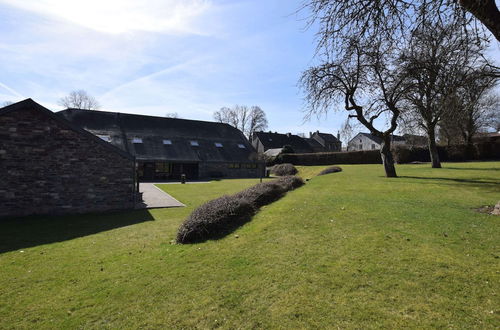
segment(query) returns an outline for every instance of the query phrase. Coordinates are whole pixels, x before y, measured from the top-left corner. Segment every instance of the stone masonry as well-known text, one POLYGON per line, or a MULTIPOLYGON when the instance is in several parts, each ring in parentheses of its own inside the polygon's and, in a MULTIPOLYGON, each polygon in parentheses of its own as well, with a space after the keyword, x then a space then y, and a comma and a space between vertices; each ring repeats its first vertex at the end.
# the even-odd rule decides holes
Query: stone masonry
POLYGON ((123 209, 130 209, 134 207, 134 176, 135 162, 133 157, 119 150, 87 132, 75 128, 65 120, 57 118, 48 110, 29 99, 0 110, 0 217, 13 217, 37 214, 62 214, 96 212, 123 209))

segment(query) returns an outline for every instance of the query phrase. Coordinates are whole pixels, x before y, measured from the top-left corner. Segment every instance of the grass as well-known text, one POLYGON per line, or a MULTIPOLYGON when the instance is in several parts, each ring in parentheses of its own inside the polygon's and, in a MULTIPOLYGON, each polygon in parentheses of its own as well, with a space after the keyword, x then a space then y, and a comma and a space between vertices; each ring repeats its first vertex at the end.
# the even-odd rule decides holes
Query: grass
POLYGON ((236 192, 257 182, 257 180, 225 180, 204 184, 159 186, 187 205, 182 208, 57 218, 51 219, 42 217, 0 222, 0 289, 0 328, 267 328, 398 328, 405 327, 498 328, 500 312, 499 285, 499 256, 500 218, 475 212, 474 208, 500 201, 500 162, 444 164, 444 169, 432 169, 425 165, 404 165, 396 167, 400 178, 384 178, 381 165, 342 165, 343 172, 317 177, 313 176, 325 167, 299 167, 300 175, 310 179, 307 184, 273 204, 266 206, 248 223, 224 239, 191 245, 172 245, 178 226, 195 207, 212 198, 236 192))

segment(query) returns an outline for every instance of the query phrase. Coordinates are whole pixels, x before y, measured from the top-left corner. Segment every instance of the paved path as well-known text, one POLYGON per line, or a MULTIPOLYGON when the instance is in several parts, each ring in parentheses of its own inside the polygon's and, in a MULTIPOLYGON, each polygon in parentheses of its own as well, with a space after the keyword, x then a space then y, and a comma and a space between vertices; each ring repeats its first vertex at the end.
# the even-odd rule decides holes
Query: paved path
POLYGON ((186 206, 185 205, 154 185, 154 183, 140 183, 139 187, 139 191, 143 193, 143 202, 136 205, 136 209, 153 208, 183 207, 186 206))

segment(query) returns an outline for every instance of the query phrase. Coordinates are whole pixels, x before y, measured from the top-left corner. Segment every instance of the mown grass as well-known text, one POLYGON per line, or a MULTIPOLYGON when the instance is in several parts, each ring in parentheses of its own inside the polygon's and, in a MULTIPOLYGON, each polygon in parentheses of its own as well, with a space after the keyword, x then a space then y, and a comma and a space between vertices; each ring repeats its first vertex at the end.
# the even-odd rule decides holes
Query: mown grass
POLYGON ((385 179, 381 165, 342 165, 343 172, 314 177, 323 167, 301 167, 299 175, 310 179, 307 184, 261 210, 251 221, 226 238, 194 245, 172 245, 178 226, 195 207, 212 198, 236 192, 257 182, 257 180, 225 180, 204 184, 159 186, 187 205, 183 208, 47 219, 40 217, 0 223, 0 309, 0 327, 5 328, 285 328, 393 328, 408 327, 495 328, 499 326, 499 240, 500 218, 475 212, 474 208, 500 201, 500 162, 446 164, 444 169, 432 169, 425 165, 405 165, 396 167, 401 178, 385 179))

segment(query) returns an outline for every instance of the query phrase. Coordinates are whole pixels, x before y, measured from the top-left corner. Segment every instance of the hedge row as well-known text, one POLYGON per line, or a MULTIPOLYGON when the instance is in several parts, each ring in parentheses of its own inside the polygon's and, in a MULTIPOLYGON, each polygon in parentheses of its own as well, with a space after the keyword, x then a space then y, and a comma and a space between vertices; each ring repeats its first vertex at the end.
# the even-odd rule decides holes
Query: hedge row
MULTIPOLYGON (((441 161, 455 161, 478 160, 500 160, 500 143, 484 142, 486 143, 477 143, 468 148, 466 145, 441 146, 438 147, 438 154, 441 161)), ((408 163, 416 161, 423 162, 430 162, 430 156, 428 148, 422 147, 407 148, 399 146, 396 146, 393 151, 395 161, 398 163, 408 163)))
POLYGON ((275 161, 277 163, 290 163, 294 165, 321 165, 344 164, 381 164, 380 150, 368 150, 366 151, 342 152, 312 153, 296 154, 282 154, 277 157, 275 161))
MULTIPOLYGON (((288 154, 280 154, 274 161, 274 163, 289 163, 295 165, 323 165, 346 164, 382 164, 380 150, 368 150, 366 151, 340 152, 322 153, 288 154)), ((438 146, 438 153, 441 161, 489 160, 500 160, 500 142, 483 142, 473 144, 472 148, 468 148, 464 145, 444 146, 438 146)), ((394 158, 397 163, 407 163, 415 161, 424 162, 430 162, 430 155, 427 147, 416 147, 410 148, 396 145, 393 149, 393 154, 394 158)))
POLYGON ((204 241, 210 239, 222 238, 243 224, 249 221, 254 213, 261 207, 274 201, 282 197, 286 192, 302 186, 304 183, 301 178, 294 176, 286 176, 275 180, 258 184, 244 190, 236 194, 223 196, 208 202, 195 209, 181 225, 178 231, 176 239, 178 243, 192 243, 204 241))

